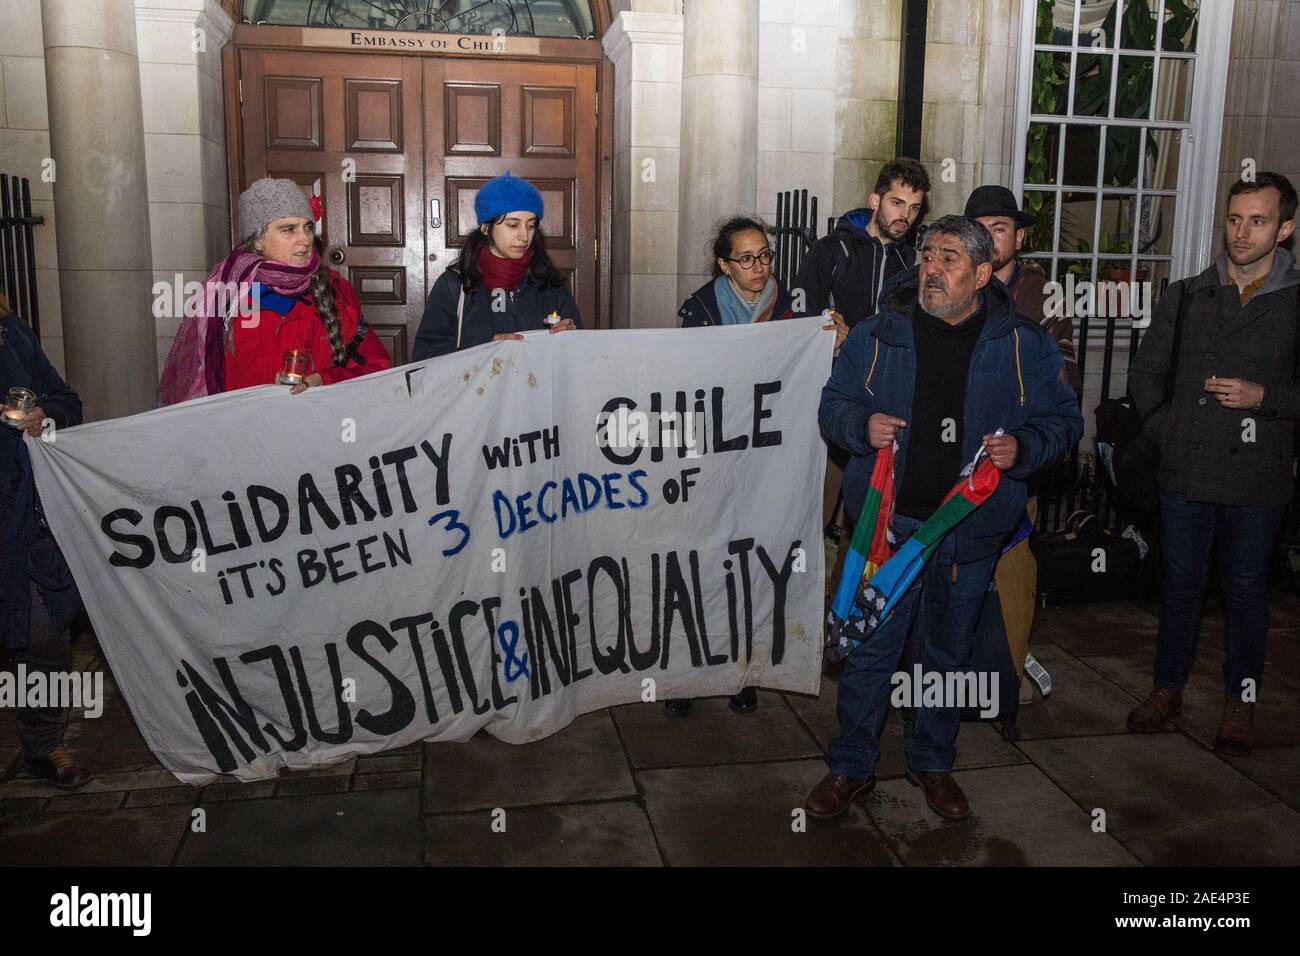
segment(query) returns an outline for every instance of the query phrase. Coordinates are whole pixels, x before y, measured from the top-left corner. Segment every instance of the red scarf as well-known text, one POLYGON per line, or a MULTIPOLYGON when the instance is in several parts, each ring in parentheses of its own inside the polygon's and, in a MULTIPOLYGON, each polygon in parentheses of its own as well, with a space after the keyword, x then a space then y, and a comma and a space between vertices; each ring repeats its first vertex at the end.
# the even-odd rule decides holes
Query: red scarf
POLYGON ((489 245, 485 244, 479 252, 479 267, 482 274, 484 287, 488 289, 505 289, 513 292, 526 275, 534 254, 534 249, 531 245, 520 259, 503 258, 492 253, 489 245))

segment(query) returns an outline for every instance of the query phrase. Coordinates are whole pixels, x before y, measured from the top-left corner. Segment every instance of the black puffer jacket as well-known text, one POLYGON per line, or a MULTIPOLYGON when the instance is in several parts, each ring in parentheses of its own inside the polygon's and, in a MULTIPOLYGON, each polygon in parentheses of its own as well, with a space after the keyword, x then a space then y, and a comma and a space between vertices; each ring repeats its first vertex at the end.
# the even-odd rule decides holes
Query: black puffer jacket
POLYGON ((1295 420, 1300 419, 1300 386, 1297 382, 1296 337, 1300 275, 1291 252, 1278 248, 1267 282, 1241 306, 1237 286, 1227 278, 1225 252, 1201 274, 1169 285, 1129 370, 1129 390, 1138 413, 1144 415, 1162 402, 1173 343, 1175 319, 1180 295, 1188 295, 1171 404, 1155 413, 1144 429, 1161 450, 1159 487, 1198 501, 1231 505, 1278 505, 1290 501, 1293 485, 1292 463, 1295 420), (1240 378, 1264 385, 1265 395, 1260 411, 1225 408, 1203 388, 1210 376, 1240 378))
POLYGON ((901 242, 884 243, 866 231, 872 215, 870 208, 854 209, 840 217, 833 232, 812 245, 790 290, 799 306, 799 290, 803 290, 802 315, 818 314, 828 307, 837 309, 851 328, 876 312, 879 295, 886 282, 895 275, 911 267, 915 261, 915 249, 901 242))

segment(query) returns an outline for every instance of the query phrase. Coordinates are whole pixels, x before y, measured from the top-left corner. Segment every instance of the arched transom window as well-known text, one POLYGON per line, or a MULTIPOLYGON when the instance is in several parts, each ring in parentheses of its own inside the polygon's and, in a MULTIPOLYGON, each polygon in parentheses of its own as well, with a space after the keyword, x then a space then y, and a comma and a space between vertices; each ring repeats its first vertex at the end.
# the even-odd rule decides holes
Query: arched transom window
POLYGON ((505 35, 587 39, 596 37, 590 0, 243 0, 242 13, 245 22, 260 24, 471 34, 491 34, 499 32, 505 35))

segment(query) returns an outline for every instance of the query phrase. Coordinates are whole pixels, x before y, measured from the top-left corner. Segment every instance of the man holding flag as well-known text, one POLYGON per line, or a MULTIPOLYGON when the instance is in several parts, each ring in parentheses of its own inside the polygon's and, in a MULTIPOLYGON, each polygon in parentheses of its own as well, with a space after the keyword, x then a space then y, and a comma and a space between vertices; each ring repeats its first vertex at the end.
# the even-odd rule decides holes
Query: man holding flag
MULTIPOLYGON (((816 819, 842 814, 856 795, 871 789, 895 669, 914 620, 921 631, 923 673, 943 676, 961 671, 968 661, 976 622, 998 553, 1024 518, 1026 478, 1073 447, 1082 436, 1083 422, 1072 389, 1061 380, 1062 358, 1051 337, 1041 326, 1019 318, 1005 287, 991 283, 993 246, 985 227, 966 217, 946 216, 928 228, 919 264, 892 283, 874 316, 851 331, 822 395, 818 419, 828 439, 851 451, 843 492, 850 514, 860 514, 855 578, 851 561, 831 616, 850 620, 841 633, 847 657, 839 685, 840 734, 830 742, 829 773, 806 798, 807 813, 816 819), (889 529, 888 541, 879 534, 869 557, 878 561, 897 551, 877 572, 866 554, 876 527, 889 529)), ((920 706, 907 744, 908 780, 923 790, 930 809, 950 820, 969 816, 969 804, 951 774, 959 723, 958 701, 942 700, 938 706, 920 706)))

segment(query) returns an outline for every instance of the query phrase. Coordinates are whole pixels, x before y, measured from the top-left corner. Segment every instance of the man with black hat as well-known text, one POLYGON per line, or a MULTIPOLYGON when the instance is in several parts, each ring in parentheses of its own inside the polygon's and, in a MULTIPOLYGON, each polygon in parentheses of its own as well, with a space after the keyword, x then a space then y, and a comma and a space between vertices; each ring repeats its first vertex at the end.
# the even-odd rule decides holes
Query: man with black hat
MULTIPOLYGON (((1021 263, 1017 254, 1023 246, 1026 228, 1036 223, 1036 217, 1019 209, 1014 194, 1001 185, 983 185, 974 190, 966 203, 965 215, 981 223, 991 235, 994 247, 994 278, 1008 288, 1018 313, 1045 328, 1055 341, 1064 362, 1063 379, 1071 385, 1077 395, 1081 394, 1082 382, 1075 356, 1073 321, 1066 314, 1049 315, 1046 307, 1046 273, 1033 261, 1021 263)), ((1023 676, 1034 612, 1034 596, 1036 588, 1036 563, 1028 541, 1028 529, 1022 527, 1023 536, 999 558, 995 573, 1010 650, 1018 676, 1022 676, 1020 704, 1030 704, 1034 700, 1032 688, 1023 676)), ((1036 518, 1037 498, 1032 489, 1025 506, 1031 522, 1036 518)))
POLYGON ((1031 261, 1022 263, 1018 256, 1025 239, 1025 230, 1037 221, 1035 216, 1018 208, 1014 194, 1007 188, 997 185, 982 185, 973 191, 966 204, 964 215, 980 222, 991 235, 995 248, 994 277, 1007 287, 1020 314, 1044 326, 1053 337, 1064 360, 1066 380, 1081 395, 1082 381, 1076 360, 1073 321, 1066 315, 1048 315, 1045 306, 1047 296, 1044 290, 1047 278, 1041 267, 1031 261))

